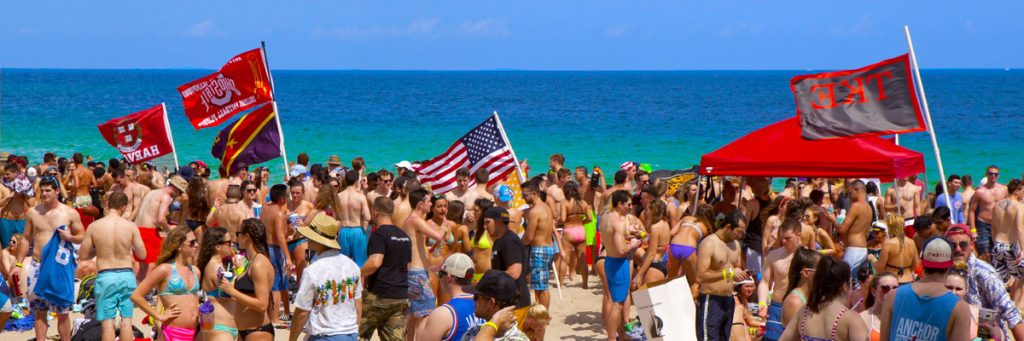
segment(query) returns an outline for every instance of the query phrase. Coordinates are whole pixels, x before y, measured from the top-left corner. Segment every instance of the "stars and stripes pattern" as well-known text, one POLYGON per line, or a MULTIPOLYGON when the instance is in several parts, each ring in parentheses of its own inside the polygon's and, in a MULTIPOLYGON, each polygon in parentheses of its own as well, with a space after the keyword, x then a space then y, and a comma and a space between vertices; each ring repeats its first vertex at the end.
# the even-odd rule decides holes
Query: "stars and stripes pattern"
POLYGON ((457 187, 455 174, 458 169, 465 167, 470 170, 470 188, 476 185, 474 174, 479 169, 483 168, 488 170, 490 174, 487 187, 505 179, 515 168, 515 163, 511 148, 504 140, 503 133, 499 127, 496 116, 493 115, 459 139, 444 153, 414 168, 419 174, 418 178, 424 186, 429 186, 436 194, 443 194, 457 187))

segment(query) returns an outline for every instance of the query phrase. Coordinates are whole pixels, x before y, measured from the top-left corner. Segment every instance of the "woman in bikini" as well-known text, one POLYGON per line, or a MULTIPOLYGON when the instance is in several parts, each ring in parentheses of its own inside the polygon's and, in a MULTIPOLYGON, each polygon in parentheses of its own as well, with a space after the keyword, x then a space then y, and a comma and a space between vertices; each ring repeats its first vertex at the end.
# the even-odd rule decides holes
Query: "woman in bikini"
POLYGON ((914 272, 917 268, 920 261, 916 245, 911 238, 904 236, 904 219, 898 215, 891 215, 887 218, 888 234, 888 238, 884 243, 878 260, 875 264, 875 272, 894 272, 899 283, 904 284, 914 281, 914 272))
POLYGON ((208 188, 203 179, 199 177, 195 177, 188 182, 186 189, 186 199, 183 199, 184 211, 182 216, 185 224, 195 233, 196 237, 201 239, 207 218, 211 210, 208 199, 208 188))
POLYGON ((764 324, 756 319, 750 308, 751 303, 757 306, 755 302, 751 302, 751 298, 755 299, 756 285, 754 281, 756 275, 750 270, 747 271, 748 279, 738 282, 734 285, 735 299, 735 307, 733 317, 733 323, 731 327, 730 340, 737 341, 748 341, 757 339, 760 333, 760 329, 764 324))
POLYGON ((640 264, 632 279, 632 289, 657 281, 667 278, 668 270, 664 260, 665 252, 669 245, 670 231, 666 215, 666 207, 665 203, 659 200, 652 200, 645 211, 652 223, 647 229, 646 251, 640 264))
POLYGON ((164 341, 191 341, 194 337, 198 320, 198 295, 200 288, 198 269, 191 264, 190 260, 194 258, 198 250, 199 242, 192 231, 186 226, 180 226, 171 230, 162 244, 156 267, 152 269, 131 295, 131 301, 160 326, 160 331, 157 340, 164 341), (145 297, 153 288, 157 288, 161 305, 166 309, 161 314, 146 301, 145 297))
POLYGON ((696 267, 696 248, 702 238, 707 235, 713 219, 711 205, 702 204, 697 207, 695 215, 684 217, 678 226, 672 228, 669 246, 669 260, 668 269, 669 277, 675 277, 686 275, 689 282, 693 296, 696 297, 698 289, 696 267))
POLYGON ((471 246, 471 240, 470 233, 467 226, 461 223, 465 215, 465 204, 461 201, 456 200, 448 203, 448 208, 447 219, 453 223, 452 234, 454 235, 455 243, 451 248, 451 252, 456 253, 462 253, 467 254, 471 253, 470 244, 471 246))
POLYGON ((220 289, 220 280, 225 276, 232 277, 232 266, 231 262, 233 254, 226 228, 210 228, 204 233, 197 259, 197 265, 201 271, 201 287, 213 308, 213 324, 208 330, 205 323, 201 336, 204 341, 232 341, 237 339, 238 333, 233 312, 235 308, 235 301, 220 289), (225 258, 229 263, 224 263, 225 258))
POLYGON ((821 255, 832 256, 838 253, 836 246, 829 233, 825 229, 818 226, 819 218, 818 214, 819 210, 813 208, 809 208, 804 210, 801 222, 804 226, 811 226, 814 230, 814 238, 811 249, 818 251, 821 255))
POLYGON ((492 243, 484 227, 484 222, 483 215, 485 211, 493 206, 493 202, 485 198, 475 199, 472 217, 475 217, 471 223, 475 225, 475 229, 471 241, 472 252, 471 257, 474 262, 474 273, 473 284, 480 280, 485 272, 491 269, 492 250, 492 243))
POLYGON ((815 271, 815 267, 820 259, 820 254, 810 249, 804 248, 800 248, 792 257, 788 274, 788 281, 789 285, 784 296, 781 321, 783 325, 787 325, 789 321, 800 309, 806 305, 806 298, 810 291, 815 271))
POLYGON ((441 290, 441 285, 440 280, 437 276, 437 272, 444 261, 451 252, 451 248, 455 243, 455 239, 452 232, 452 228, 455 224, 447 219, 448 207, 448 201, 444 196, 434 195, 431 199, 431 210, 427 215, 426 219, 431 228, 437 231, 441 231, 444 236, 444 240, 438 241, 428 237, 425 241, 427 250, 427 255, 428 261, 432 270, 428 272, 432 288, 437 295, 438 302, 447 302, 450 298, 446 293, 441 290))
POLYGON ((864 305, 866 309, 859 314, 869 329, 869 341, 880 341, 880 334, 882 311, 887 294, 898 287, 897 277, 893 273, 887 272, 879 272, 868 282, 870 290, 865 298, 864 305))
POLYGON ((220 290, 226 293, 236 301, 236 308, 234 314, 239 334, 239 340, 246 341, 264 340, 269 341, 274 339, 275 331, 267 312, 270 305, 271 287, 274 280, 275 273, 268 257, 266 229, 263 223, 259 219, 250 218, 243 221, 239 232, 237 232, 236 240, 245 252, 248 263, 243 272, 232 282, 225 279, 221 280, 220 290))
POLYGON ((773 200, 759 216, 761 220, 764 231, 762 249, 762 255, 767 255, 770 250, 779 247, 778 238, 779 228, 787 213, 790 200, 786 197, 780 195, 775 197, 773 200))
MULTIPOLYGON (((563 234, 563 249, 572 250, 569 259, 569 268, 582 274, 582 287, 587 289, 589 276, 585 259, 586 249, 586 233, 584 225, 590 223, 591 219, 589 214, 591 207, 582 199, 577 183, 569 181, 565 184, 563 190, 566 199, 559 204, 560 208, 557 213, 558 220, 564 223, 563 234)), ((570 273, 561 275, 571 280, 574 276, 570 273)))
POLYGON ((851 275, 849 266, 845 262, 828 257, 822 257, 815 268, 810 293, 807 298, 807 305, 800 309, 794 318, 789 321, 780 339, 786 341, 818 341, 835 340, 839 341, 864 340, 868 337, 867 329, 861 317, 847 308, 845 299, 850 290, 849 279, 851 275))

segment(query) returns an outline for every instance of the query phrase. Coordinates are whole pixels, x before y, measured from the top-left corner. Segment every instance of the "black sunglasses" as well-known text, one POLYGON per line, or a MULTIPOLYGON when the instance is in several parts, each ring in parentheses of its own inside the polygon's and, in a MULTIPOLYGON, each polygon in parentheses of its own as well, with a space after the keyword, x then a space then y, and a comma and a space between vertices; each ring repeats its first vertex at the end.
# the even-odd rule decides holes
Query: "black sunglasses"
POLYGON ((987 175, 992 176, 997 176, 1000 174, 997 172, 988 172, 987 175))
POLYGON ((253 193, 257 192, 257 189, 255 188, 250 188, 245 190, 247 191, 245 192, 253 193))
POLYGON ((968 241, 959 241, 961 242, 956 242, 952 243, 953 246, 960 249, 961 250, 965 250, 970 246, 970 242, 968 241))

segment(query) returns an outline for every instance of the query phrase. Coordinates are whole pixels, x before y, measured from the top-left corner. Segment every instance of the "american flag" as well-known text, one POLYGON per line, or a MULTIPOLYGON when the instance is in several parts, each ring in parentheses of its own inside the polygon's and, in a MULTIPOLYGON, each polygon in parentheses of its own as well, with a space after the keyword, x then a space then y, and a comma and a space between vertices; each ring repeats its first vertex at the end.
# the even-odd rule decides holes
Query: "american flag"
POLYGON ((488 186, 503 180, 515 169, 515 163, 511 148, 504 140, 503 133, 499 128, 496 113, 460 138, 444 153, 414 168, 419 173, 418 178, 423 185, 428 185, 436 194, 443 194, 457 187, 455 172, 459 169, 465 167, 470 170, 470 188, 476 184, 474 174, 479 168, 485 168, 490 172, 488 186))

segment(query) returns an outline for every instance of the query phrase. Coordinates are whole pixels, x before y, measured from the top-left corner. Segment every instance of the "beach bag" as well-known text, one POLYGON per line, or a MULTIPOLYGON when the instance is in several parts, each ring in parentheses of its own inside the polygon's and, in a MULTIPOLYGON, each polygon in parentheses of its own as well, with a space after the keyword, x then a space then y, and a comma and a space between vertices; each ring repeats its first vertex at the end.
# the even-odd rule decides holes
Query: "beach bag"
POLYGON ((89 275, 82 278, 79 287, 78 296, 77 294, 76 302, 81 303, 85 301, 95 299, 94 294, 95 280, 96 282, 97 275, 89 275))

